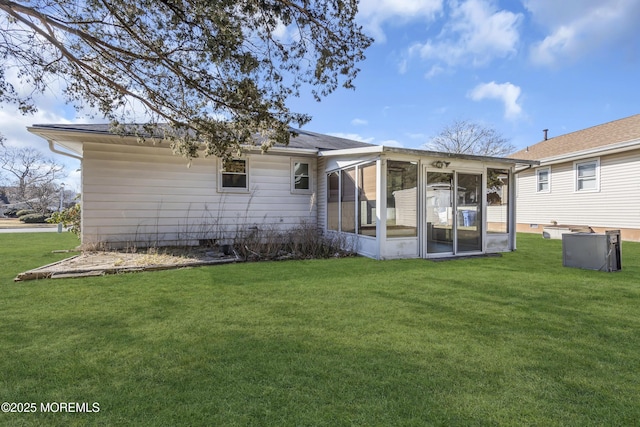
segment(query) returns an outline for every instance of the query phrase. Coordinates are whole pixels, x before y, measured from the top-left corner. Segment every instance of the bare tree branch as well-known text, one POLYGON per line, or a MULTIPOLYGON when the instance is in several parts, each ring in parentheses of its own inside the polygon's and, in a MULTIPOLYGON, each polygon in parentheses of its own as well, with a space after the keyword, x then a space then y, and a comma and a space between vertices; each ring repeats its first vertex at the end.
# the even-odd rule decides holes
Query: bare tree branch
POLYGON ((189 158, 197 156, 200 148, 207 154, 226 156, 242 144, 252 143, 256 134, 263 136, 265 150, 274 143, 288 143, 291 124, 303 125, 311 119, 305 114, 291 111, 286 106, 290 98, 299 95, 301 88, 308 86, 318 100, 340 87, 351 88, 359 70, 355 64, 364 59, 364 51, 372 42, 355 22, 358 2, 353 0, 24 0, 0 0, 0 101, 15 102, 23 112, 34 112, 37 94, 45 90, 52 76, 67 82, 65 94, 69 102, 96 108, 114 123, 114 129, 137 132, 144 138, 152 127, 124 127, 117 124, 131 120, 121 107, 138 102, 151 118, 150 125, 163 121, 162 136, 170 141, 175 151, 189 158), (5 78, 5 70, 17 66, 22 85, 32 87, 32 93, 18 92, 5 78), (275 30, 282 25, 298 34, 294 37, 279 38, 275 30))
POLYGON ((513 152, 515 148, 511 143, 496 130, 468 120, 455 120, 450 124, 445 126, 438 135, 432 138, 424 147, 430 150, 451 153, 480 155, 487 156, 505 156, 513 152))
POLYGON ((21 148, 0 146, 0 168, 9 178, 5 186, 10 189, 12 201, 24 202, 44 213, 51 197, 56 191, 55 181, 66 177, 64 166, 47 157, 37 150, 32 148, 21 148))

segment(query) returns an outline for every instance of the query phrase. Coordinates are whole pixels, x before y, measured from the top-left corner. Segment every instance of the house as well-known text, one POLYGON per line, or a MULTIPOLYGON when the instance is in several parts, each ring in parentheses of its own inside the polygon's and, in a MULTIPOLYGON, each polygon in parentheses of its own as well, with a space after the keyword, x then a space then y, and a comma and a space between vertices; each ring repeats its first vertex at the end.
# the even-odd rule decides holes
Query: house
POLYGON ((202 241, 228 242, 240 233, 273 227, 286 231, 303 223, 314 226, 326 235, 344 235, 359 254, 378 259, 453 256, 515 250, 515 169, 519 164, 534 165, 535 161, 451 154, 380 146, 299 130, 288 146, 275 146, 262 154, 258 147, 247 147, 243 155, 224 164, 217 158, 195 158, 189 168, 185 159, 174 155, 165 144, 139 143, 136 138, 110 134, 107 125, 33 125, 29 131, 44 138, 54 152, 70 155, 82 160, 82 241, 84 245, 103 244, 111 246, 197 244, 202 241))
POLYGON ((517 231, 542 232, 543 226, 556 225, 562 229, 589 228, 597 233, 609 229, 619 229, 623 240, 640 240, 640 149, 640 114, 559 136, 548 138, 546 130, 544 140, 512 155, 517 158, 539 160, 540 164, 517 173, 517 231))

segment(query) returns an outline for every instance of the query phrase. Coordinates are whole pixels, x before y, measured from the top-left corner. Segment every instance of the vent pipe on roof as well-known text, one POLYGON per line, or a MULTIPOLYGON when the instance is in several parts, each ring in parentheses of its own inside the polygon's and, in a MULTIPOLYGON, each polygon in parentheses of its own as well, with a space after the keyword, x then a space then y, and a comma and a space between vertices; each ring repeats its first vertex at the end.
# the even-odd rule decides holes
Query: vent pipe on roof
POLYGON ((548 138, 548 130, 550 129, 543 129, 544 138, 545 142, 548 138))

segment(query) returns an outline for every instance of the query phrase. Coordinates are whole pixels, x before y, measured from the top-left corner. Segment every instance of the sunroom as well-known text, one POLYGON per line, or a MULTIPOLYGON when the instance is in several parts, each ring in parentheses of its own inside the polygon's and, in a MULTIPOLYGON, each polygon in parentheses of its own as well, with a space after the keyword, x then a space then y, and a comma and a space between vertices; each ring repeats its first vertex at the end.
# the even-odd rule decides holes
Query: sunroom
POLYGON ((379 146, 320 152, 319 176, 319 218, 326 234, 339 233, 361 255, 377 259, 453 257, 511 251, 515 249, 515 194, 514 177, 517 165, 529 165, 533 162, 504 158, 478 156, 379 146))

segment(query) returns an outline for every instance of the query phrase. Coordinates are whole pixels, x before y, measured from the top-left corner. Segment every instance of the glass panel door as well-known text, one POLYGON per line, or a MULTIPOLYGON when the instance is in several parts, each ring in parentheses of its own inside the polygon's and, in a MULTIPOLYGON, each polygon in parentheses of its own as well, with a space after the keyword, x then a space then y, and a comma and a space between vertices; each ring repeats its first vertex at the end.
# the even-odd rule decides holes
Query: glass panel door
POLYGON ((426 204, 427 240, 427 253, 453 253, 454 249, 453 245, 454 241, 453 194, 453 173, 433 172, 427 172, 426 204))
POLYGON ((376 235, 377 216, 376 212, 377 192, 377 184, 376 179, 377 171, 377 167, 375 162, 367 164, 358 167, 358 187, 359 209, 359 223, 357 232, 360 234, 375 237, 376 235))
POLYGON ((457 173, 457 180, 456 218, 457 230, 457 252, 469 252, 482 250, 482 188, 482 175, 478 174, 457 173))
POLYGON ((355 233, 356 229, 356 176, 355 167, 341 171, 341 231, 351 233, 355 233))

